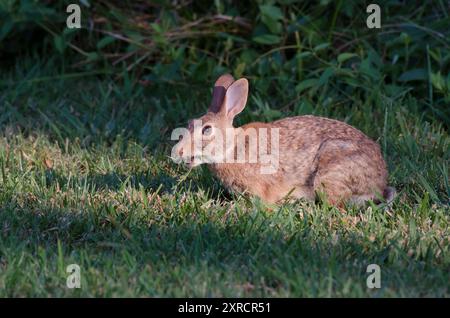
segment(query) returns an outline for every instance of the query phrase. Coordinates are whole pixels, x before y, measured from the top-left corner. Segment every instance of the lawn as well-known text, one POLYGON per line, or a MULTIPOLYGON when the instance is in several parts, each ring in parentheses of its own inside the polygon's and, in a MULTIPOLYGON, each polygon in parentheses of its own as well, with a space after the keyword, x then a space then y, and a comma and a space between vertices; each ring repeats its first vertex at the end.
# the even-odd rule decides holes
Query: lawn
POLYGON ((188 53, 173 74, 169 72, 174 63, 155 63, 152 68, 126 71, 127 65, 112 66, 104 61, 90 69, 80 69, 72 63, 77 58, 33 49, 20 52, 20 57, 2 65, 0 78, 0 297, 431 297, 450 297, 450 255, 449 106, 450 77, 444 77, 450 65, 449 38, 425 45, 411 35, 411 46, 389 47, 381 57, 383 38, 377 38, 348 49, 354 55, 343 55, 332 48, 320 48, 305 37, 299 59, 278 55, 283 49, 258 48, 257 63, 242 67, 242 59, 255 59, 245 54, 215 69, 207 58, 194 68, 204 57, 199 53, 188 53), (379 142, 388 165, 391 183, 399 193, 391 207, 385 208, 371 204, 363 208, 350 208, 343 212, 324 203, 292 202, 269 208, 257 199, 227 192, 205 167, 191 170, 172 162, 170 132, 208 109, 214 76, 226 70, 250 78, 250 95, 247 107, 238 121, 238 125, 255 120, 267 121, 294 115, 313 114, 342 120, 356 127, 379 142), (81 288, 70 289, 66 285, 68 264, 80 265, 81 288), (369 289, 366 283, 370 263, 380 265, 381 288, 369 289), (396 65, 390 58, 396 54, 401 54, 396 65), (205 70, 208 74, 199 79, 196 74, 205 70), (423 80, 419 75, 424 69, 428 75, 423 80))

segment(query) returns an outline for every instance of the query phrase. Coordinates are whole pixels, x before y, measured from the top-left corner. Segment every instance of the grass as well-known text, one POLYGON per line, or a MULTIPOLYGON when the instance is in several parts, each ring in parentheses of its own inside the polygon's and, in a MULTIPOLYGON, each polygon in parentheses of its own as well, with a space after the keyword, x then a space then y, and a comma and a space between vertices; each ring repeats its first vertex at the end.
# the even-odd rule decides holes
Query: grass
POLYGON ((381 1, 382 29, 373 30, 365 27, 367 2, 320 1, 316 2, 256 1, 251 6, 235 1, 206 1, 132 2, 111 0, 82 2, 82 30, 65 29, 65 2, 11 0, 0 6, 1 21, 0 40, 0 297, 58 297, 195 296, 332 297, 450 297, 450 183, 449 178, 450 74, 450 21, 444 1, 416 1, 407 6, 397 1, 381 1), (399 191, 391 209, 370 206, 343 212, 321 203, 294 202, 270 210, 257 199, 226 192, 205 167, 190 171, 170 161, 171 129, 186 125, 187 120, 203 114, 209 102, 213 80, 224 71, 249 78, 251 91, 247 107, 237 120, 238 125, 253 121, 269 121, 293 115, 314 114, 346 121, 379 142, 389 167, 390 183, 399 191), (66 288, 66 266, 77 263, 81 270, 81 289, 66 288), (367 289, 367 265, 378 264, 381 269, 381 289, 367 289))
POLYGON ((343 213, 332 207, 298 201, 270 210, 257 200, 226 192, 204 167, 189 172, 169 159, 171 129, 185 124, 186 120, 203 112, 209 101, 210 89, 196 84, 186 87, 172 83, 143 88, 134 78, 118 82, 114 76, 61 76, 55 59, 43 60, 32 55, 0 75, 0 108, 0 297, 77 297, 82 296, 121 297, 131 296, 232 297, 248 296, 277 297, 450 297, 450 264, 449 151, 450 137, 442 121, 422 111, 423 101, 407 93, 387 98, 383 87, 374 87, 368 100, 359 95, 347 102, 333 101, 331 108, 324 100, 312 109, 300 98, 291 103, 292 107, 274 113, 274 100, 260 91, 254 91, 240 122, 311 113, 345 120, 379 141, 389 165, 390 181, 400 192, 391 209, 385 210, 372 206, 343 213), (81 289, 66 288, 66 266, 73 263, 81 267, 81 289), (368 264, 378 264, 381 268, 381 289, 367 289, 368 264))

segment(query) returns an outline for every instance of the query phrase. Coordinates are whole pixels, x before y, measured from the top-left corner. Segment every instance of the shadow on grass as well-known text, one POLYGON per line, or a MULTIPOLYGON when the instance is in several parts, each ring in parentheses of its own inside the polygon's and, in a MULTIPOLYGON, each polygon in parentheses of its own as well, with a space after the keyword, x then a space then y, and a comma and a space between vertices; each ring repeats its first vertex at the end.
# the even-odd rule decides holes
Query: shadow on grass
POLYGON ((321 237, 305 222, 294 231, 273 222, 270 216, 243 215, 236 220, 208 220, 192 213, 184 216, 153 214, 150 220, 133 215, 112 215, 107 211, 68 211, 56 209, 37 209, 29 210, 7 205, 0 208, 0 224, 2 224, 0 257, 3 264, 17 264, 17 258, 34 260, 29 263, 21 261, 22 270, 37 270, 41 267, 56 267, 60 258, 66 263, 77 263, 87 271, 94 272, 101 277, 107 272, 114 271, 116 276, 111 280, 126 281, 134 277, 135 295, 170 296, 179 295, 174 291, 182 289, 185 296, 235 295, 238 290, 245 295, 265 296, 270 295, 311 296, 338 296, 347 295, 361 296, 390 294, 419 296, 430 295, 448 295, 448 280, 450 276, 444 264, 432 258, 415 260, 408 257, 408 250, 412 246, 402 248, 394 244, 386 246, 363 240, 354 235, 342 235, 337 239, 327 235, 321 237), (373 293, 365 288, 367 264, 380 264, 384 276, 383 285, 386 289, 373 293), (138 278, 149 274, 152 280, 160 282, 161 286, 144 287, 138 278), (199 289, 206 281, 208 285, 202 293, 199 289), (42 258, 41 248, 45 250, 46 257, 42 258), (57 254, 60 243, 62 255, 57 254))
POLYGON ((131 187, 135 189, 139 189, 142 188, 149 191, 155 191, 159 189, 161 193, 168 192, 177 184, 177 179, 171 176, 163 174, 153 175, 145 173, 125 175, 112 172, 113 173, 101 174, 89 174, 84 176, 68 177, 58 173, 53 170, 47 170, 45 173, 48 187, 57 183, 60 185, 71 185, 75 184, 79 186, 85 186, 92 190, 109 190, 116 191, 120 190, 124 187, 131 187))
POLYGON ((140 173, 128 175, 111 172, 106 174, 90 174, 83 176, 68 177, 53 170, 46 170, 45 175, 47 186, 53 186, 57 184, 61 187, 65 185, 72 187, 74 184, 80 187, 87 187, 92 191, 106 190, 119 191, 126 187, 130 187, 136 190, 142 189, 149 192, 158 192, 158 194, 172 193, 176 191, 188 192, 186 191, 196 192, 206 187, 208 196, 222 202, 226 202, 233 199, 233 195, 219 184, 210 173, 205 170, 200 173, 201 181, 189 177, 185 179, 181 177, 175 177, 162 173, 157 174, 145 173, 140 173))

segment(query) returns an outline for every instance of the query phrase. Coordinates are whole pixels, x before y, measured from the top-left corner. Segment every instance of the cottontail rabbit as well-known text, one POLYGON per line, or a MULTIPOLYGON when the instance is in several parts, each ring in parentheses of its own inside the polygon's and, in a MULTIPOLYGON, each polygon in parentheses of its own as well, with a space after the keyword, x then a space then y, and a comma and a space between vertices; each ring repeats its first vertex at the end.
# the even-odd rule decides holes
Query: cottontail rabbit
POLYGON ((314 200, 317 193, 322 193, 329 203, 339 205, 349 201, 360 205, 368 200, 381 200, 392 201, 396 190, 387 186, 387 174, 386 165, 378 145, 357 129, 340 121, 308 115, 286 118, 269 123, 250 123, 238 128, 233 128, 233 118, 245 108, 248 94, 248 81, 244 78, 235 81, 231 75, 226 74, 221 76, 215 83, 212 102, 207 113, 198 119, 190 121, 187 129, 179 133, 180 141, 173 147, 172 156, 187 163, 191 167, 205 163, 216 176, 230 189, 255 195, 269 203, 275 203, 287 197, 314 200))

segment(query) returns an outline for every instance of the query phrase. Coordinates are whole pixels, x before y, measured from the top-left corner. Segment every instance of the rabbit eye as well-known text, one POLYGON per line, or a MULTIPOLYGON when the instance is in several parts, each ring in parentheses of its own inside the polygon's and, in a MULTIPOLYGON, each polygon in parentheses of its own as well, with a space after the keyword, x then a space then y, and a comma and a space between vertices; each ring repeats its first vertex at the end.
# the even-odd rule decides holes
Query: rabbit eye
POLYGON ((211 135, 212 131, 212 127, 209 125, 207 125, 203 127, 202 132, 203 135, 207 136, 211 135))

